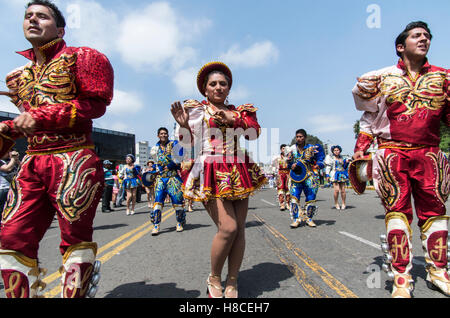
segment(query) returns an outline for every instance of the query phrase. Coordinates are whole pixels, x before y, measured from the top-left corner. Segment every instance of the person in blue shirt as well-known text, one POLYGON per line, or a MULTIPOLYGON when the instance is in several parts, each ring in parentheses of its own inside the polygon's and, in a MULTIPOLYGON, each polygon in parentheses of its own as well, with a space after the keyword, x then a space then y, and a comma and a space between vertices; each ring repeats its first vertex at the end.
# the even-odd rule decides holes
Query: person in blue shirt
POLYGON ((314 169, 322 169, 326 166, 324 165, 325 153, 323 147, 319 144, 306 144, 307 132, 303 129, 296 130, 296 144, 292 146, 291 150, 288 156, 288 168, 291 170, 290 175, 290 184, 289 188, 291 196, 291 210, 290 212, 293 223, 290 225, 293 229, 299 227, 303 220, 309 227, 317 227, 312 219, 317 211, 317 206, 315 205, 317 192, 319 187, 318 179, 314 172, 314 169), (305 193, 305 208, 303 211, 300 205, 301 193, 305 193))
POLYGON ((155 159, 155 167, 154 172, 156 176, 154 188, 155 193, 155 197, 153 210, 150 215, 154 227, 152 233, 153 236, 158 235, 160 231, 160 227, 162 210, 164 206, 165 198, 169 195, 174 209, 176 213, 176 221, 177 219, 176 231, 180 232, 184 230, 184 226, 186 222, 186 213, 184 207, 184 201, 182 189, 182 180, 179 174, 183 153, 183 149, 176 140, 170 141, 167 128, 162 127, 158 129, 158 137, 160 141, 152 148, 151 153, 155 159))
POLYGON ((112 162, 108 160, 104 160, 103 163, 104 176, 105 184, 104 190, 102 198, 102 212, 104 213, 108 213, 113 211, 115 211, 111 208, 110 203, 112 199, 112 194, 114 183, 114 171, 112 162))

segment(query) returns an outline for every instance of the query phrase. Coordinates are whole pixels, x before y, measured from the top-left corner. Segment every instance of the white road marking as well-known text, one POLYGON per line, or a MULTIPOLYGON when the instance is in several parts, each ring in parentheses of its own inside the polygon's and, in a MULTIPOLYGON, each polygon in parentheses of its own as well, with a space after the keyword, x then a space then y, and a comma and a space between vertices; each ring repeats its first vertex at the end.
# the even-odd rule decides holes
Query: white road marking
POLYGON ((373 247, 379 250, 381 250, 381 246, 370 241, 364 239, 355 235, 345 232, 341 231, 340 234, 344 235, 359 241, 365 244, 373 247))
POLYGON ((261 201, 270 205, 275 206, 277 205, 273 203, 265 200, 263 199, 261 199, 261 201))
MULTIPOLYGON (((357 236, 346 232, 340 231, 339 233, 348 237, 352 238, 365 244, 375 248, 381 251, 381 246, 370 241, 369 241, 357 236)), ((413 263, 419 265, 425 266, 427 264, 424 262, 413 258, 413 263)))

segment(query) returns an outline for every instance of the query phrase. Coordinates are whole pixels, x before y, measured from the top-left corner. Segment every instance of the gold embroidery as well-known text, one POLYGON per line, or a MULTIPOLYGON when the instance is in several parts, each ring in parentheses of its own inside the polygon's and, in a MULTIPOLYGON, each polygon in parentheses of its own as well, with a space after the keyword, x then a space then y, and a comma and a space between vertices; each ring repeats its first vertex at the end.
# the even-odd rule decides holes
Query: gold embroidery
POLYGON ((26 290, 22 287, 20 289, 20 294, 18 295, 15 294, 15 289, 21 285, 22 283, 22 279, 21 274, 17 272, 12 272, 9 278, 8 284, 8 288, 5 288, 5 294, 7 295, 9 294, 11 298, 24 298, 26 290))
POLYGON ((436 178, 436 182, 435 191, 438 198, 442 204, 445 204, 448 198, 450 191, 450 177, 449 179, 450 171, 450 166, 447 159, 441 151, 439 151, 438 154, 431 152, 427 152, 426 156, 432 159, 435 165, 436 178))
POLYGON ((76 135, 78 134, 70 134, 65 136, 63 135, 56 135, 50 136, 46 134, 44 134, 40 136, 36 135, 28 138, 28 143, 34 147, 38 145, 41 145, 48 142, 51 143, 57 142, 60 140, 66 142, 72 141, 71 145, 75 145, 84 144, 87 140, 87 138, 86 134, 76 135))
POLYGON ((397 181, 392 173, 392 160, 398 156, 395 154, 389 154, 386 159, 384 158, 378 158, 378 162, 380 167, 380 178, 381 178, 378 189, 381 197, 385 204, 387 208, 392 208, 396 204, 399 199, 400 195, 400 189, 399 185, 397 181))
POLYGON ((30 161, 32 157, 27 155, 23 159, 21 163, 21 167, 16 175, 13 179, 11 183, 7 198, 6 204, 2 214, 2 222, 5 223, 18 211, 21 205, 22 201, 22 188, 18 179, 19 179, 24 166, 30 161))
POLYGON ((394 236, 393 239, 390 252, 393 258, 394 262, 396 262, 399 260, 399 256, 401 257, 400 260, 404 260, 408 259, 409 253, 409 247, 408 239, 406 235, 402 235, 401 242, 399 243, 397 239, 397 236, 394 236))
POLYGON ((27 151, 26 153, 31 156, 36 155, 42 155, 57 154, 67 152, 71 152, 86 149, 95 149, 95 146, 93 145, 82 145, 84 146, 79 146, 75 147, 60 149, 56 150, 42 151, 43 152, 37 151, 27 151))
POLYGON ((430 257, 433 262, 439 262, 443 260, 445 255, 447 251, 447 240, 446 240, 442 237, 437 240, 436 239, 436 244, 433 249, 432 248, 429 252, 430 257))
POLYGON ((64 103, 74 99, 76 94, 75 76, 70 72, 70 68, 75 64, 77 58, 76 54, 71 55, 63 54, 58 58, 53 60, 47 65, 44 65, 42 69, 33 64, 28 65, 24 68, 19 80, 18 95, 20 100, 28 102, 32 108, 44 104, 50 104, 64 103))
POLYGON ((418 110, 425 108, 431 110, 439 110, 445 103, 445 95, 443 90, 443 86, 446 74, 443 72, 430 72, 420 77, 414 86, 412 82, 406 77, 400 75, 392 74, 383 75, 381 85, 381 94, 387 96, 387 102, 391 104, 395 102, 399 102, 405 105, 408 110, 403 113, 406 115, 412 115, 416 114, 418 110))
POLYGON ((89 155, 85 155, 80 158, 81 151, 77 151, 71 156, 67 153, 56 154, 55 157, 60 158, 64 165, 64 172, 57 193, 56 199, 59 210, 68 221, 72 222, 78 220, 83 212, 89 208, 94 200, 95 196, 100 185, 100 181, 92 185, 92 179, 88 178, 97 170, 94 168, 83 168, 84 164, 93 156, 89 155))
POLYGON ((76 289, 80 289, 79 295, 84 296, 89 286, 88 282, 93 270, 93 266, 91 266, 86 270, 81 279, 80 280, 81 274, 81 269, 78 264, 73 264, 72 268, 76 267, 72 273, 66 279, 66 283, 64 287, 63 292, 64 298, 69 298, 69 291, 70 293, 70 298, 74 298, 77 294, 76 292, 72 292, 76 289))

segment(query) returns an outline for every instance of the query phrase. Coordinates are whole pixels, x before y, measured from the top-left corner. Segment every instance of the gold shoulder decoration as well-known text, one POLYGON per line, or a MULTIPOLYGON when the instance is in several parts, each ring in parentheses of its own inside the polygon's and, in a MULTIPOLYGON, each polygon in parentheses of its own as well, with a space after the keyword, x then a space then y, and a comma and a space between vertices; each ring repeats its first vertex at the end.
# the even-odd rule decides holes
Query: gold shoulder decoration
POLYGON ((184 101, 183 107, 184 106, 186 108, 195 108, 204 106, 199 102, 199 101, 191 99, 192 100, 188 100, 184 101))
POLYGON ((445 77, 446 76, 445 72, 437 71, 439 72, 430 72, 420 77, 414 85, 410 80, 403 76, 394 74, 388 74, 383 76, 381 88, 381 93, 386 96, 389 103, 399 102, 404 103, 407 108, 405 115, 415 115, 420 109, 438 110, 445 104, 445 96, 443 88, 445 77))
POLYGON ((251 112, 255 112, 259 109, 257 108, 252 104, 244 104, 237 107, 237 111, 240 112, 244 111, 251 112))

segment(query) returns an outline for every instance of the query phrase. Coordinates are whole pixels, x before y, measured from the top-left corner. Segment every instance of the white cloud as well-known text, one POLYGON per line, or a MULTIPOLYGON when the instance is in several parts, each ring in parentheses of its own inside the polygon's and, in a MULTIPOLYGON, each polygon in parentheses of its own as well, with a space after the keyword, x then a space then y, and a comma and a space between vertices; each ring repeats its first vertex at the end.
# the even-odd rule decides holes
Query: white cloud
POLYGON ((231 103, 242 102, 246 102, 245 99, 249 98, 250 94, 249 90, 245 87, 243 86, 239 86, 237 87, 232 87, 229 95, 229 99, 231 103))
POLYGON ((167 2, 155 2, 141 10, 137 10, 125 16, 120 25, 120 29, 117 37, 116 48, 125 62, 137 69, 141 69, 155 71, 165 71, 168 67, 170 71, 177 70, 183 67, 187 63, 195 58, 197 54, 195 49, 186 43, 201 33, 203 29, 209 25, 208 20, 203 20, 203 23, 193 23, 188 27, 182 16, 178 15, 167 2))
POLYGON ((107 109, 107 113, 111 114, 116 115, 132 114, 137 113, 142 110, 144 106, 143 102, 137 94, 132 92, 127 92, 120 90, 116 89, 114 92, 114 96, 111 105, 107 109))
POLYGON ((311 117, 309 121, 312 125, 314 127, 314 131, 324 133, 330 132, 345 131, 351 129, 352 125, 347 123, 345 118, 339 115, 328 114, 326 115, 319 115, 311 117))
POLYGON ((219 59, 235 67, 249 67, 247 68, 259 67, 267 65, 273 62, 277 61, 279 55, 279 51, 273 43, 268 41, 254 43, 252 46, 242 51, 239 45, 234 45, 225 53, 219 59))
POLYGON ((176 73, 172 80, 176 87, 178 95, 188 98, 192 98, 199 93, 198 92, 196 82, 196 77, 195 75, 198 70, 193 67, 184 69, 176 73))
POLYGON ((98 3, 94 1, 76 0, 78 1, 72 1, 67 6, 61 7, 65 15, 67 26, 66 33, 68 38, 74 40, 76 45, 92 47, 104 53, 111 53, 115 48, 116 36, 119 30, 119 20, 117 15, 114 11, 106 9, 98 3))

